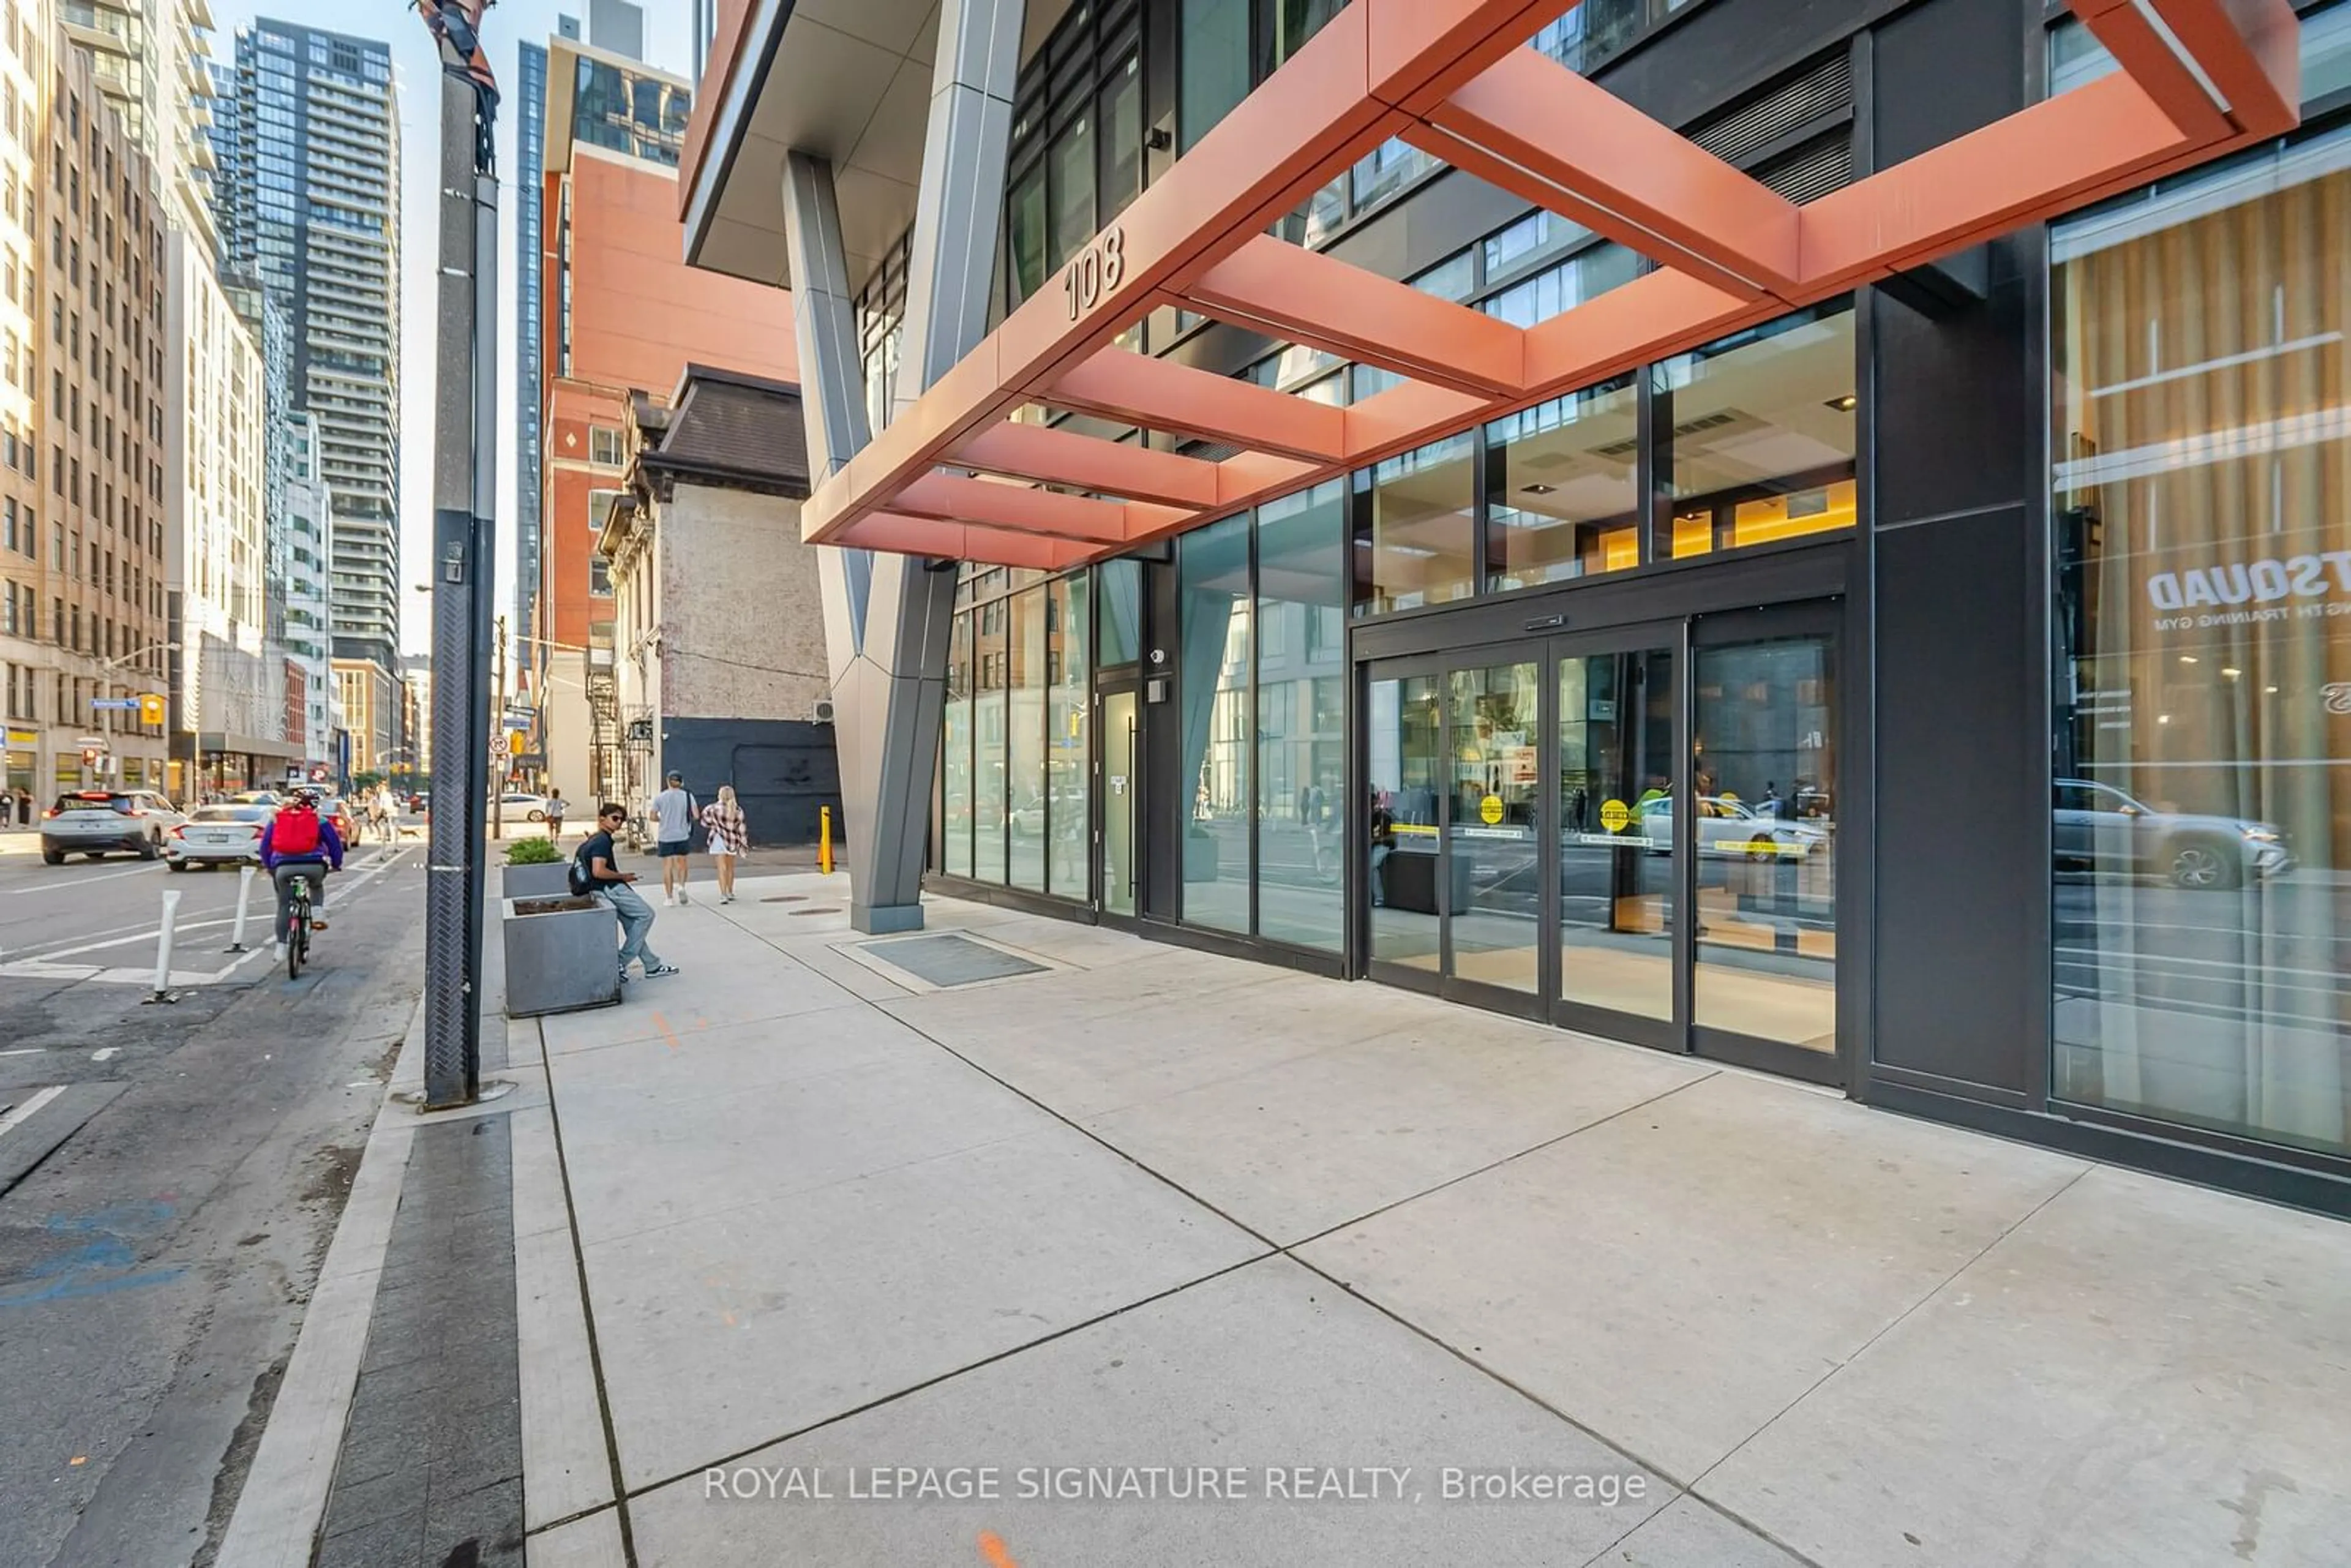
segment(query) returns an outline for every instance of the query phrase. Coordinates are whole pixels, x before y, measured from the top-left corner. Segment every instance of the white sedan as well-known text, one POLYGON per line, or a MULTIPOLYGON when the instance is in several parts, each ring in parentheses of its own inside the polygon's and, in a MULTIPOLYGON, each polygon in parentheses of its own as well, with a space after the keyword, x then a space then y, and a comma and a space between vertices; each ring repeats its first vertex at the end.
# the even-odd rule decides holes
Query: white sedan
POLYGON ((201 807, 186 822, 172 830, 165 839, 163 853, 172 872, 183 872, 193 866, 260 864, 260 840, 274 814, 274 807, 257 804, 221 804, 201 807))
POLYGON ((498 820, 503 822, 524 821, 538 823, 546 821, 547 797, 525 793, 505 793, 498 800, 498 820))
MULTIPOLYGON (((1810 820, 1787 820, 1757 811, 1740 800, 1707 796, 1695 800, 1701 855, 1742 857, 1757 861, 1802 858, 1828 841, 1829 834, 1810 820)), ((1658 798, 1643 806, 1639 821, 1641 833, 1658 852, 1670 850, 1673 840, 1673 814, 1671 799, 1658 798)))

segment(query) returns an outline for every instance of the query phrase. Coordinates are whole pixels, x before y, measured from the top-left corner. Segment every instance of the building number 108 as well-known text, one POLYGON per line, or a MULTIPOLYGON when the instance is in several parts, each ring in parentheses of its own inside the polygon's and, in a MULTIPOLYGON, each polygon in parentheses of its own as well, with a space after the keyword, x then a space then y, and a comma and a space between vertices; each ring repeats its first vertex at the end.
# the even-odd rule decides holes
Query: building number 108
POLYGON ((1113 225, 1096 237, 1066 267, 1063 280, 1070 319, 1075 320, 1119 287, 1124 274, 1123 228, 1113 225))

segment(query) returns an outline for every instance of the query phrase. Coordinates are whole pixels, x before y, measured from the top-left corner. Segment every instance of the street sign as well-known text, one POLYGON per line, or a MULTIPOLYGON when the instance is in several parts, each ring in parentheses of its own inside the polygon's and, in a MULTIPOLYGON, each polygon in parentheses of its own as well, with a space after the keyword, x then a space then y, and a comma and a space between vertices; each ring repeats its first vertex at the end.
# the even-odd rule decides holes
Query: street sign
POLYGON ((141 706, 141 698, 131 697, 128 698, 90 698, 90 706, 93 710, 120 711, 138 711, 141 706))

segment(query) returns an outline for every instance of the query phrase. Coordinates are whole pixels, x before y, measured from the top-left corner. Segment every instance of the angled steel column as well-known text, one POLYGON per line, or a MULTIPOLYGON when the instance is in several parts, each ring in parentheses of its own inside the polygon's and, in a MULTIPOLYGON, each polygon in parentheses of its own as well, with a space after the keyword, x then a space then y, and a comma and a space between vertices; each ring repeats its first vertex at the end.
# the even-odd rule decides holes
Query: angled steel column
MULTIPOLYGON (((847 827, 852 925, 872 934, 921 928, 920 883, 939 743, 956 579, 954 562, 827 549, 823 580, 847 827)), ((909 403, 986 337, 1025 0, 944 0, 914 226, 896 405, 909 403)), ((867 440, 862 371, 828 167, 795 153, 788 163, 785 206, 804 377, 813 371, 819 389, 807 406, 811 445, 830 473, 867 440)))
MULTIPOLYGON (((801 366, 802 404, 811 481, 818 484, 844 466, 871 437, 852 284, 848 277, 831 163, 797 151, 788 154, 782 193, 798 350, 801 366)), ((872 553, 859 549, 823 549, 817 552, 830 675, 836 687, 847 677, 862 646, 872 568, 872 553)), ((844 768, 852 723, 835 718, 844 768)))

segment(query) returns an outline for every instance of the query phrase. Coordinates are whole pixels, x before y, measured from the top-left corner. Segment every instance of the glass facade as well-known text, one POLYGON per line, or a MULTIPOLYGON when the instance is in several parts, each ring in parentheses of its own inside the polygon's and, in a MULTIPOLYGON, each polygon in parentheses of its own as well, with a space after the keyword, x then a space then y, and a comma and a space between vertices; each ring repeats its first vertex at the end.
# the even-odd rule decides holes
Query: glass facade
POLYGON ((577 141, 676 168, 692 109, 692 93, 684 85, 634 73, 607 61, 580 55, 577 58, 572 134, 577 141))
POLYGON ((1671 503, 1653 546, 1656 559, 1677 559, 1855 526, 1857 511, 1854 333, 1849 302, 1789 316, 1658 366, 1654 372, 1661 446, 1659 469, 1671 503))
MULTIPOLYGON (((1956 354, 1969 333, 2037 353, 2042 321, 1917 315, 1889 335, 1885 298, 1828 301, 1449 435, 1121 559, 1061 576, 967 569, 952 644, 935 863, 953 875, 1282 948, 1513 1012, 1841 1084, 1874 1073, 1875 1014, 1902 973, 1843 934, 1912 915, 1866 871, 1951 847, 1840 836, 1841 821, 1869 822, 1869 781, 1879 650, 1840 642, 1869 616, 1894 548, 1816 549, 1861 526, 1866 462, 1892 465, 1916 503, 1917 385, 1865 450, 1863 365, 1897 343, 1956 354)), ((2335 118, 2285 144, 2178 176, 2051 228, 2047 340, 2054 402, 2050 447, 2051 1040, 2044 1099, 2035 1040, 2025 1082, 1964 1076, 2033 1113, 2105 1113, 2290 1150, 2307 1166, 2351 1151, 2351 367, 2344 346, 2351 311, 2351 3, 2307 11, 2310 78, 2335 118)), ((1301 0, 1170 0, 1164 27, 1134 2, 1075 8, 1022 80, 1003 261, 1011 300, 1034 293, 1142 188, 1150 159, 1189 148, 1338 9, 1301 0)), ((1414 287, 1529 328, 1641 278, 1652 264, 1563 218, 1535 211, 1429 245, 1425 228, 1387 249, 1414 287)), ((1391 372, 1223 326, 1184 345, 1185 362, 1330 405, 1354 405, 1400 384, 1391 372)), ((1276 228, 1311 244, 1408 191, 1437 165, 1401 141, 1375 148, 1276 228)), ((1665 0, 1585 0, 1535 43, 1585 72, 1695 7, 1665 0)), ((2032 623, 2031 679, 1992 703, 1980 670, 1928 683, 2039 737, 2043 626, 2032 623)), ((2005 839, 1957 875, 2037 904, 2044 873, 2037 837, 2021 857, 2005 839)), ((2103 58, 2071 25, 2050 30, 2053 93, 2098 75, 2103 58)), ((1982 456, 1990 485, 2043 486, 2041 455, 2020 443, 1982 456)), ((2041 778, 2015 768, 2025 787, 2021 833, 2038 834, 2041 778)), ((1730 157, 1754 170, 1782 155, 1764 141, 1730 157)), ((2017 962, 2036 994, 2042 954, 2017 962)), ((2003 278, 2011 305, 2039 282, 2003 278)))
POLYGON ((1092 643, 1091 573, 1044 580, 1037 574, 985 570, 967 573, 950 641, 938 782, 938 842, 932 862, 950 875, 1079 900, 1089 897, 1092 643))
POLYGON ((2051 307, 2057 662, 2053 747, 2053 1098, 2335 1154, 2351 1153, 2351 131, 2337 131, 2161 185, 2055 230, 2051 307))
POLYGON ((1343 946, 1343 867, 1348 821, 1345 795, 1347 716, 1345 486, 1335 481, 1261 508, 1257 515, 1257 801, 1259 930, 1264 936, 1333 952, 1343 946))
POLYGON ((1502 591, 1630 568, 1640 561, 1640 513, 1637 485, 1637 394, 1631 378, 1620 379, 1549 402, 1489 424, 1486 434, 1486 574, 1489 591, 1502 591))
POLYGON ((1356 474, 1354 483, 1366 500, 1358 521, 1356 601, 1372 613, 1437 604, 1468 596, 1476 591, 1475 546, 1476 450, 1472 436, 1465 433, 1404 454, 1356 474))
POLYGON ((1252 608, 1249 522, 1244 514, 1189 533, 1178 542, 1179 674, 1185 768, 1179 777, 1194 788, 1183 852, 1184 917, 1187 923, 1245 933, 1250 929, 1251 804, 1249 697, 1252 608))

